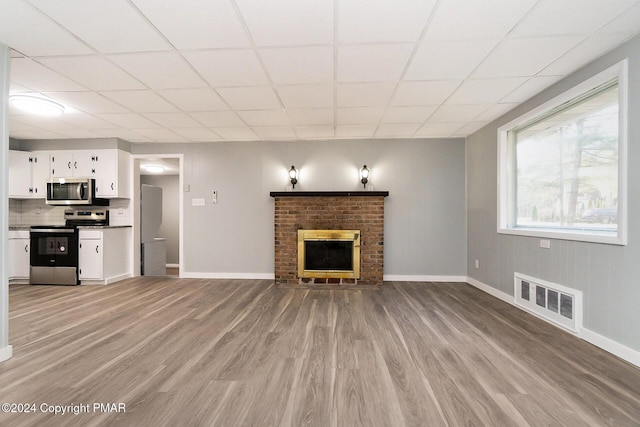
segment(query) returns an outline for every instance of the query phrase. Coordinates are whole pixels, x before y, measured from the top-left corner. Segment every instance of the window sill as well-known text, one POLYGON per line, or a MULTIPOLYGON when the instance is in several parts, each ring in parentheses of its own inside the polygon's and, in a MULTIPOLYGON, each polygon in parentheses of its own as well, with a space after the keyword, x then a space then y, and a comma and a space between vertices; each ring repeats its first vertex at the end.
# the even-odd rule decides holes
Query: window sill
POLYGON ((519 227, 517 228, 498 228, 498 233, 501 234, 554 239, 606 244, 623 246, 627 244, 625 236, 621 237, 618 233, 604 231, 590 230, 572 230, 560 229, 519 227))

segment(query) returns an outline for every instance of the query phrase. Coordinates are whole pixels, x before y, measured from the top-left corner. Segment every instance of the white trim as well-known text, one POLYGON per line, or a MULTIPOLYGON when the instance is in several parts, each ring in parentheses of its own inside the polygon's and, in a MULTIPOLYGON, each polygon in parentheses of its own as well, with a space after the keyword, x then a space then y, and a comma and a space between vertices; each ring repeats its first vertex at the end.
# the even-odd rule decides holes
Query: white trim
POLYGON ((87 279, 81 280, 81 285, 107 285, 133 277, 133 274, 129 273, 125 273, 120 275, 110 277, 104 280, 95 280, 87 279))
POLYGON ((383 275, 383 281, 396 281, 419 282, 466 282, 468 277, 464 276, 456 276, 434 275, 383 275))
POLYGON ((167 263, 166 266, 168 268, 179 268, 179 264, 169 263, 167 263))
POLYGON ((628 60, 625 59, 597 74, 557 96, 498 128, 497 133, 497 163, 498 167, 497 176, 497 233, 504 234, 537 237, 620 245, 627 245, 627 181, 628 113, 628 60), (509 139, 511 130, 556 107, 557 107, 616 77, 618 81, 619 121, 620 125, 618 139, 618 226, 615 232, 566 229, 515 227, 514 213, 511 207, 514 190, 510 185, 515 173, 512 169, 513 144, 509 139))
POLYGON ((239 279, 262 280, 275 280, 275 273, 235 273, 217 272, 213 273, 209 272, 185 272, 179 276, 182 278, 207 279, 239 279))
POLYGON ((0 362, 2 362, 11 358, 12 356, 12 346, 10 345, 7 346, 3 348, 0 348, 0 362))
POLYGON ((632 349, 597 333, 583 327, 579 336, 586 341, 615 355, 620 358, 636 366, 640 367, 640 352, 632 349))
MULTIPOLYGON (((553 323, 549 322, 548 323, 600 348, 636 366, 640 367, 640 352, 619 343, 583 327, 578 334, 574 334, 569 330, 553 323)), ((467 283, 527 313, 546 321, 543 317, 538 316, 534 313, 526 310, 522 307, 515 304, 513 295, 511 295, 470 277, 467 277, 467 283)))
POLYGON ((467 283, 499 299, 512 305, 514 305, 513 296, 503 291, 497 289, 485 284, 484 283, 470 277, 467 277, 467 283))

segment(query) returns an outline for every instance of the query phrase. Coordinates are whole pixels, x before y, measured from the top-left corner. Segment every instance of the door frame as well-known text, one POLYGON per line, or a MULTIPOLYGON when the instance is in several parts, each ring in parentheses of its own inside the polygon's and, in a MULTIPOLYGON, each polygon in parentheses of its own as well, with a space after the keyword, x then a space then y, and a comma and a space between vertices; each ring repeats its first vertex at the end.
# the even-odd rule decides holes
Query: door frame
POLYGON ((182 278, 184 271, 184 224, 183 219, 184 193, 182 190, 184 187, 184 154, 132 154, 131 159, 131 165, 132 187, 131 191, 132 197, 132 222, 133 230, 132 243, 133 247, 132 254, 132 265, 134 277, 141 275, 141 253, 140 230, 140 159, 178 159, 179 163, 179 264, 179 277, 182 278))

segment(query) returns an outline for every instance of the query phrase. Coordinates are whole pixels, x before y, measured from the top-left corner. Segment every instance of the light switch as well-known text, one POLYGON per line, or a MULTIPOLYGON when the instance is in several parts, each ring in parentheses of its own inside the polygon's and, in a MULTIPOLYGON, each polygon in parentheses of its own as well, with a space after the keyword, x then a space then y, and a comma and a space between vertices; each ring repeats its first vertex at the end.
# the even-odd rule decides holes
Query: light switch
POLYGON ((217 190, 213 190, 212 195, 212 202, 213 204, 217 204, 217 190))

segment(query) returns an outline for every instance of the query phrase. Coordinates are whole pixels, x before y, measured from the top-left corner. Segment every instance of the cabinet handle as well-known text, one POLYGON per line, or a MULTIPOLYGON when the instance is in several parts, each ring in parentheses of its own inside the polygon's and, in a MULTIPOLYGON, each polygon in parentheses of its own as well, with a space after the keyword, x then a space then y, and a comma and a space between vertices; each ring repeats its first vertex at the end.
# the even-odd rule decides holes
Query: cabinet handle
POLYGON ((34 193, 33 188, 30 187, 29 189, 29 193, 33 193, 33 191, 34 193))
POLYGON ((77 169, 77 162, 74 162, 74 168, 77 169))
POLYGON ((95 168, 92 169, 92 174, 95 175, 95 168))
POLYGON ((55 175, 55 169, 52 169, 52 175, 55 175))
POLYGON ((29 244, 25 245, 25 252, 28 252, 28 245, 29 244))
POLYGON ((99 246, 97 244, 96 249, 96 253, 99 253, 98 248, 99 250, 99 246))
POLYGON ((111 190, 114 190, 114 183, 111 183, 111 190))
POLYGON ((71 169, 71 163, 69 160, 68 165, 68 169, 71 169))

